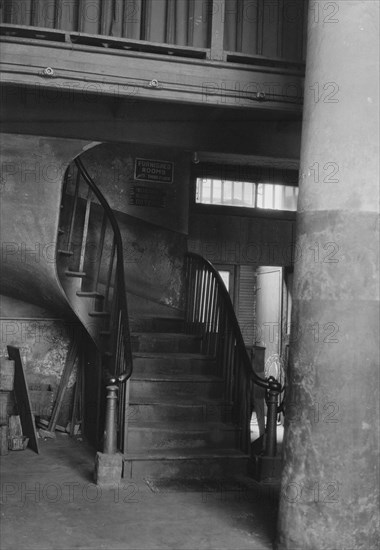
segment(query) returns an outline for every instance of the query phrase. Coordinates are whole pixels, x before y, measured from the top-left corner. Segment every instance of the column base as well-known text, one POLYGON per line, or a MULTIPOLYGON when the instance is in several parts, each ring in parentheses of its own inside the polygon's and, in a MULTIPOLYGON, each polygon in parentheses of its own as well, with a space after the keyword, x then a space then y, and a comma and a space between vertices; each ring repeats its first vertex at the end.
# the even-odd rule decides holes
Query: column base
POLYGON ((95 482, 98 486, 105 487, 115 486, 115 484, 119 484, 122 476, 123 458, 120 453, 112 454, 106 454, 101 452, 97 452, 95 460, 95 465, 94 478, 95 482))

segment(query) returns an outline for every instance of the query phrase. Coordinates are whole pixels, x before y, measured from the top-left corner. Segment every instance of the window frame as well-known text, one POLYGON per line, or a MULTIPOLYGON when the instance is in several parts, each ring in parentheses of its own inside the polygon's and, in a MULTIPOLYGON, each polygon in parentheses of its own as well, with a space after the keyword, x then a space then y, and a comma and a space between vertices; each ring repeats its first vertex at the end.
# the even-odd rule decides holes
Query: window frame
POLYGON ((267 184, 287 186, 294 188, 299 188, 298 183, 299 171, 297 169, 266 167, 227 165, 201 163, 193 166, 191 178, 191 189, 190 208, 199 211, 203 211, 232 213, 246 216, 250 215, 270 217, 295 217, 296 210, 269 209, 257 207, 257 192, 259 184, 267 184), (203 203, 197 202, 196 198, 197 188, 197 178, 247 182, 255 184, 255 206, 250 207, 221 204, 203 203))

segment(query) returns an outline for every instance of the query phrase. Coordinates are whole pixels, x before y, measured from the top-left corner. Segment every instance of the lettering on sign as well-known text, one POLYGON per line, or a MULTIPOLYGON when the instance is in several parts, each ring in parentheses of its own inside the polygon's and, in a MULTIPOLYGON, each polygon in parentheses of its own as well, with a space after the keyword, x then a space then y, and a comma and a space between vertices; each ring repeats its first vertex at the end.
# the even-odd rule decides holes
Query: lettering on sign
POLYGON ((166 200, 167 194, 161 191, 161 190, 143 186, 133 186, 131 192, 129 204, 136 206, 148 207, 165 208, 166 206, 166 200))
POLYGON ((135 158, 135 170, 134 179, 141 181, 147 181, 159 183, 173 183, 174 163, 167 161, 152 160, 139 158, 135 158))

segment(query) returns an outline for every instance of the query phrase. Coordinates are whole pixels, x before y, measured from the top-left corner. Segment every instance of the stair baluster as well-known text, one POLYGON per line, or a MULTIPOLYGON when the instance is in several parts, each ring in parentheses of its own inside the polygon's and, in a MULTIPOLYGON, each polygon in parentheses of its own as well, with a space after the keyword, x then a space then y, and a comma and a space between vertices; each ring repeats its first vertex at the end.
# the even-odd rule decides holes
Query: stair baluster
POLYGON ((81 173, 77 172, 77 176, 76 178, 72 209, 71 216, 70 226, 66 247, 67 251, 71 251, 72 247, 74 229, 76 218, 78 202, 78 198, 80 181, 80 174, 81 173))
POLYGON ((80 251, 79 272, 84 272, 84 265, 86 253, 87 242, 88 236, 89 222, 90 218, 91 208, 92 193, 89 187, 86 200, 86 206, 85 215, 82 234, 82 239, 80 251))
POLYGON ((105 301, 106 307, 109 306, 110 300, 110 292, 112 279, 114 264, 115 258, 116 246, 115 239, 113 239, 112 247, 111 252, 108 268, 105 293, 105 301))
POLYGON ((97 252, 97 258, 95 274, 94 279, 94 291, 96 292, 98 291, 99 279, 102 262, 103 254, 107 224, 107 218, 104 212, 103 214, 102 223, 99 240, 97 252))
MULTIPOLYGON (((187 287, 186 321, 185 326, 188 334, 196 333, 202 336, 204 353, 212 354, 216 357, 217 373, 224 381, 225 400, 232 405, 233 420, 241 428, 240 449, 246 453, 250 448, 250 395, 251 381, 261 387, 266 389, 273 403, 277 402, 279 394, 283 389, 279 383, 272 378, 265 380, 259 377, 254 371, 251 364, 229 294, 220 276, 211 263, 195 253, 188 253, 186 275, 187 287)), ((268 437, 271 443, 268 449, 272 456, 275 454, 275 446, 276 436, 273 432, 276 428, 272 415, 267 423, 268 437)))
POLYGON ((114 380, 118 383, 120 399, 117 416, 117 448, 124 453, 125 439, 125 418, 126 404, 124 399, 127 394, 124 383, 130 378, 133 368, 124 273, 123 248, 119 226, 111 208, 99 189, 90 177, 81 160, 77 158, 67 171, 63 189, 63 209, 60 216, 64 226, 60 228, 59 235, 67 234, 67 243, 66 250, 59 250, 58 271, 70 304, 92 338, 101 355, 103 375, 107 381, 114 380), (104 253, 109 245, 108 227, 112 228, 112 243, 110 256, 104 253), (80 243, 79 254, 74 254, 73 245, 75 237, 80 243), (70 179, 75 177, 75 187, 70 189, 70 179), (89 256, 95 249, 97 253, 95 259, 89 256), (70 206, 71 211, 69 217, 66 212, 70 206), (72 196, 70 202, 64 199, 72 196), (96 229, 101 225, 100 232, 96 229))

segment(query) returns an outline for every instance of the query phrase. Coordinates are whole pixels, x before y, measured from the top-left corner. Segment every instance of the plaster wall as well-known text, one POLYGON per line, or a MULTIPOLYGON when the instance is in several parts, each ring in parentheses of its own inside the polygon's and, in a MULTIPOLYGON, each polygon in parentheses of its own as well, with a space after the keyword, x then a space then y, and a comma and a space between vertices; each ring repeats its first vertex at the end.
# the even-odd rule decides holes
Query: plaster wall
MULTIPOLYGON (((71 340, 76 327, 72 322, 56 317, 49 311, 38 306, 1 295, 0 300, 0 332, 1 336, 0 357, 8 357, 7 345, 19 347, 32 404, 33 412, 37 415, 49 417, 61 378, 71 340)), ((68 384, 58 423, 66 426, 68 419, 76 376, 75 369, 68 384)), ((22 410, 23 404, 19 402, 19 406, 22 410)))
POLYGON ((70 140, 32 136, 0 134, 0 229, 2 264, 0 272, 1 293, 63 313, 68 313, 67 304, 56 274, 56 247, 63 175, 70 161, 85 148, 88 143, 80 140, 70 140))
MULTIPOLYGON (((185 153, 178 153, 168 148, 150 147, 144 145, 128 144, 113 145, 103 144, 84 153, 81 158, 88 171, 106 198, 117 217, 123 240, 126 285, 134 311, 147 307, 146 301, 180 310, 183 304, 182 291, 183 260, 186 249, 186 235, 188 228, 189 156, 185 153), (173 180, 171 183, 144 180, 140 180, 135 173, 136 158, 171 163, 173 180), (136 186, 146 198, 151 192, 152 199, 143 199, 141 204, 132 204, 136 186)), ((101 226, 101 212, 98 213, 98 221, 93 222, 91 227, 94 243, 101 226)), ((111 242, 107 240, 105 254, 111 254, 111 242)), ((105 269, 100 276, 100 281, 104 283, 107 275, 105 269)))

